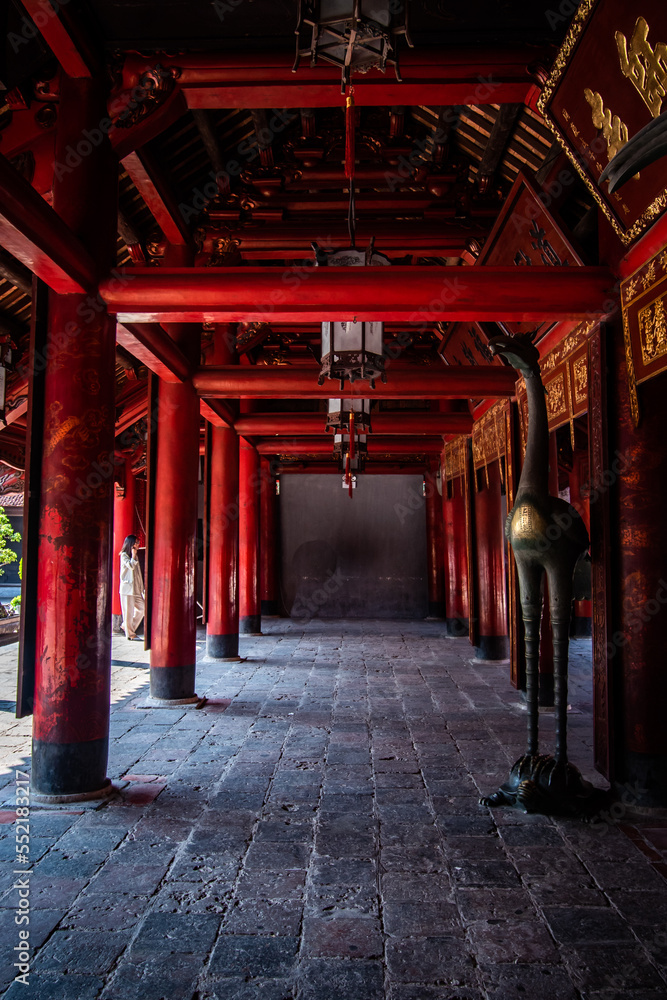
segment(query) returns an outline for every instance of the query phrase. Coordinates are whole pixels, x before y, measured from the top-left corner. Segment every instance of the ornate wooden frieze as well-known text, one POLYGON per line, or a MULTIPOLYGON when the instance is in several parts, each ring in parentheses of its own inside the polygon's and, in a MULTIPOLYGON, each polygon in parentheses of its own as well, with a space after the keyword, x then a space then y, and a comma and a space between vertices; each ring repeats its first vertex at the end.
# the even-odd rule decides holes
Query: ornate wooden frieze
MULTIPOLYGON (((506 455, 507 445, 507 415, 510 405, 509 400, 504 399, 498 401, 477 420, 473 424, 472 438, 473 466, 476 471, 483 467, 487 486, 489 482, 488 473, 488 465, 506 455)), ((503 478, 503 467, 501 462, 500 472, 503 478)))
MULTIPOLYGON (((588 410, 588 341, 596 327, 596 321, 585 321, 580 324, 545 356, 539 360, 545 390, 547 394, 547 411, 550 431, 568 423, 573 431, 574 418, 583 415, 588 410)), ((525 452, 528 420, 527 401, 525 383, 522 377, 517 384, 517 397, 522 448, 525 452)))
POLYGON ((642 0, 636 5, 622 0, 582 0, 537 105, 589 189, 623 241, 629 243, 638 237, 667 208, 667 189, 663 164, 659 162, 649 165, 619 191, 609 194, 606 181, 600 189, 598 181, 605 166, 633 135, 663 112, 667 87, 667 6, 663 0, 642 0))
MULTIPOLYGON (((520 172, 476 261, 476 266, 493 265, 537 266, 577 266, 583 264, 583 260, 563 230, 547 209, 550 198, 528 177, 520 172)), ((510 333, 531 332, 535 330, 535 323, 507 322, 505 326, 510 333)), ((536 340, 544 334, 549 324, 544 323, 537 327, 536 340)))
POLYGON ((621 288, 625 351, 633 422, 637 427, 640 417, 640 411, 637 385, 667 370, 667 249, 663 249, 634 274, 622 283, 621 288))
POLYGON ((467 457, 468 439, 466 435, 461 435, 446 443, 443 450, 444 464, 444 475, 445 483, 448 484, 461 477, 464 473, 467 457))

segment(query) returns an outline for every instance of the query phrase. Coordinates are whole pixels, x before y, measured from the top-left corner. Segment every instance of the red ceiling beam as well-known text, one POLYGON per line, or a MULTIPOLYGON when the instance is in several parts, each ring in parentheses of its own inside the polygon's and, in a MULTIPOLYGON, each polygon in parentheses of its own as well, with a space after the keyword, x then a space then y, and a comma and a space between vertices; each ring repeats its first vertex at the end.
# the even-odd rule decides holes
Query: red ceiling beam
MULTIPOLYGON (((462 226, 458 223, 404 222, 398 227, 395 221, 379 220, 371 222, 361 219, 357 223, 356 238, 359 245, 366 245, 371 237, 375 237, 375 246, 384 253, 390 251, 406 253, 419 251, 428 256, 456 256, 466 245, 473 236, 483 237, 488 230, 481 225, 462 226)), ((241 252, 275 250, 287 257, 286 251, 295 251, 300 260, 310 256, 310 244, 313 238, 326 245, 324 249, 331 250, 349 246, 349 235, 345 222, 327 220, 326 234, 315 233, 312 223, 286 221, 277 225, 267 224, 263 227, 234 229, 233 235, 241 241, 241 252)))
MULTIPOLYGON (((320 437, 312 438, 274 438, 259 442, 256 447, 259 454, 320 455, 328 455, 333 453, 333 437, 324 434, 320 437)), ((442 438, 438 437, 423 437, 415 442, 399 437, 376 436, 374 433, 367 436, 367 448, 369 454, 413 455, 429 452, 440 454, 443 448, 442 438)))
MULTIPOLYGON (((362 475, 386 475, 401 474, 422 475, 428 468, 428 462, 379 462, 371 459, 366 465, 362 475)), ((276 475, 293 474, 334 474, 341 475, 338 462, 333 460, 333 455, 330 462, 318 461, 300 461, 293 464, 287 463, 275 465, 274 470, 276 475)))
MULTIPOLYGON (((409 105, 473 105, 527 102, 534 100, 535 82, 527 67, 543 54, 539 50, 516 47, 505 51, 494 49, 413 50, 401 53, 402 82, 398 82, 390 71, 371 70, 354 78, 356 106, 409 105)), ((163 66, 179 68, 178 81, 191 108, 229 108, 248 109, 265 108, 334 107, 345 105, 340 90, 340 70, 323 62, 312 68, 304 62, 296 72, 292 72, 293 52, 263 53, 252 56, 213 52, 181 54, 160 59, 163 66)), ((141 74, 150 64, 145 56, 129 55, 124 69, 129 79, 141 74)))
POLYGON ((0 245, 24 264, 56 292, 67 293, 86 291, 96 285, 98 275, 93 261, 86 249, 53 209, 13 167, 4 157, 0 155, 0 245))
POLYGON ((93 75, 89 64, 90 59, 86 60, 80 51, 79 47, 49 0, 21 0, 22 4, 65 73, 69 76, 75 78, 87 78, 93 75))
MULTIPOLYGON (((383 435, 422 435, 469 434, 472 430, 472 416, 465 413, 425 413, 406 412, 404 413, 373 413, 372 418, 373 433, 383 435)), ((296 413, 254 413, 240 416, 234 424, 237 433, 245 437, 290 436, 304 436, 324 433, 326 425, 326 413, 296 413)))
POLYGON ((116 337, 118 343, 128 351, 138 360, 166 382, 182 382, 190 378, 193 370, 185 355, 159 324, 124 324, 118 323, 116 337))
POLYGON ((438 320, 495 320, 536 322, 548 319, 575 319, 601 315, 613 280, 609 269, 597 267, 494 267, 462 268, 393 266, 369 268, 313 268, 300 279, 292 270, 275 267, 208 268, 203 271, 183 268, 133 269, 133 280, 121 286, 114 280, 101 282, 99 290, 110 311, 118 314, 121 322, 242 322, 250 320, 310 321, 335 320, 399 320, 419 327, 438 320))
POLYGON ((320 387, 317 383, 317 370, 246 366, 202 367, 193 376, 193 385, 202 398, 260 398, 325 399, 331 397, 383 399, 423 398, 475 398, 485 396, 510 397, 515 393, 516 372, 509 368, 493 366, 443 366, 436 369, 404 368, 390 365, 386 385, 378 381, 372 390, 367 382, 356 382, 341 393, 338 383, 330 380, 320 387))
POLYGON ((175 200, 158 164, 156 164, 145 150, 142 154, 133 151, 123 158, 122 164, 143 199, 168 242, 175 245, 187 245, 190 240, 190 233, 179 211, 175 200))
POLYGON ((215 426, 234 428, 235 414, 230 405, 219 399, 200 399, 200 410, 201 416, 215 426))

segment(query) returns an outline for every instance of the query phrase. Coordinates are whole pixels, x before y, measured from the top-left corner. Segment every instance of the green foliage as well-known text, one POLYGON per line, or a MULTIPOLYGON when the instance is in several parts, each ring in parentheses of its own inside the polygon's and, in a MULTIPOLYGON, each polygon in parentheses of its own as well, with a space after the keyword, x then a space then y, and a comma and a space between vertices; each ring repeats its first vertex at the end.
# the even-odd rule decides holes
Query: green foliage
POLYGON ((13 608, 19 610, 21 603, 21 595, 17 595, 11 599, 9 603, 13 608))
POLYGON ((16 561, 17 557, 16 553, 8 547, 10 542, 18 542, 22 539, 20 533, 13 530, 11 523, 4 509, 0 506, 0 576, 4 573, 2 566, 11 562, 16 561))

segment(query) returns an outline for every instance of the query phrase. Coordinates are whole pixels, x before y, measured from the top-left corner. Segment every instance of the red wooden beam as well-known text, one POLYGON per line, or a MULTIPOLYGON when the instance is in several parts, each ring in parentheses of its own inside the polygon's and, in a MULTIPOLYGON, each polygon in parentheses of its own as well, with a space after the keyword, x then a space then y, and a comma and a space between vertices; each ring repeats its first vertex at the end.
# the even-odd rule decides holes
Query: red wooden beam
POLYGON ((166 382, 183 382, 192 375, 192 367, 179 347, 159 324, 124 324, 118 323, 116 338, 119 343, 144 365, 166 382))
POLYGON ((158 164, 145 151, 141 153, 133 152, 123 158, 122 165, 127 172, 163 233, 168 242, 175 245, 186 245, 190 239, 189 231, 179 211, 175 200, 158 164))
POLYGON ((218 399, 200 399, 200 410, 201 416, 215 426, 233 428, 234 426, 235 415, 230 406, 222 400, 218 399))
POLYGON ((510 397, 514 395, 517 375, 513 369, 494 366, 443 366, 437 369, 399 368, 394 364, 388 369, 387 384, 377 382, 374 390, 365 382, 356 382, 341 393, 338 381, 328 380, 321 386, 317 385, 317 370, 244 366, 213 367, 207 366, 199 369, 193 376, 193 385, 201 397, 228 398, 260 398, 325 399, 333 396, 351 398, 474 398, 484 396, 510 397))
MULTIPOLYGON (((258 442, 256 448, 259 454, 320 455, 328 455, 333 453, 333 436, 323 434, 319 437, 274 438, 258 442)), ((367 439, 368 454, 414 455, 429 452, 439 454, 442 450, 442 441, 440 437, 422 437, 417 442, 400 437, 378 436, 370 434, 367 439)))
POLYGON ((4 157, 0 155, 0 244, 54 290, 60 293, 82 292, 94 287, 98 277, 93 260, 79 240, 51 207, 13 167, 4 157))
MULTIPOLYGON (((472 105, 527 102, 534 98, 535 82, 527 67, 543 54, 538 50, 517 47, 503 52, 496 49, 413 50, 401 53, 402 82, 398 82, 391 71, 372 70, 354 78, 356 106, 409 105, 472 105)), ((339 68, 322 63, 312 68, 305 62, 293 73, 293 52, 263 53, 252 56, 213 52, 180 54, 162 59, 162 65, 179 67, 179 82, 191 108, 268 108, 329 107, 342 106, 339 68)), ((130 78, 141 74, 148 65, 146 57, 131 55, 127 58, 124 71, 130 78)))
MULTIPOLYGON (((399 227, 385 219, 370 222, 360 218, 357 225, 356 237, 359 245, 366 245, 373 235, 376 247, 383 252, 408 253, 421 251, 425 256, 458 256, 473 235, 482 239, 487 231, 486 227, 473 224, 470 228, 462 227, 459 223, 403 222, 399 227)), ((278 225, 267 224, 261 227, 237 229, 233 233, 241 242, 241 251, 245 258, 252 259, 250 252, 259 251, 265 255, 268 251, 276 251, 276 257, 296 257, 301 260, 308 257, 310 242, 315 238, 324 243, 313 231, 312 224, 287 221, 278 225)), ((349 246, 349 236, 346 223, 327 220, 325 249, 329 251, 349 246)))
MULTIPOLYGON (((411 462, 405 461, 384 462, 376 461, 371 458, 366 465, 362 475, 372 474, 377 475, 409 474, 419 475, 428 470, 428 461, 411 462)), ((273 466, 276 475, 293 474, 335 474, 342 477, 338 463, 332 456, 331 462, 319 461, 300 461, 293 463, 281 463, 273 466)))
POLYGON ((72 36, 52 5, 48 0, 22 0, 23 6, 67 76, 75 78, 84 78, 92 76, 91 69, 72 36))
MULTIPOLYGON (((465 413, 415 413, 408 412, 395 414, 389 413, 373 413, 372 418, 373 434, 388 435, 420 435, 469 434, 472 430, 472 416, 465 413)), ((300 413, 254 413, 238 417, 234 423, 234 427, 238 434, 246 437, 291 436, 315 435, 325 432, 326 422, 326 413, 300 413)))
POLYGON ((418 327, 439 320, 503 320, 535 322, 545 320, 585 318, 601 315, 613 280, 609 269, 597 267, 494 267, 462 268, 393 266, 370 268, 313 268, 300 277, 291 269, 250 267, 197 270, 179 268, 133 269, 133 280, 118 288, 119 282, 103 281, 99 290, 110 311, 119 314, 120 322, 207 322, 262 320, 300 321, 347 320, 400 320, 418 327))

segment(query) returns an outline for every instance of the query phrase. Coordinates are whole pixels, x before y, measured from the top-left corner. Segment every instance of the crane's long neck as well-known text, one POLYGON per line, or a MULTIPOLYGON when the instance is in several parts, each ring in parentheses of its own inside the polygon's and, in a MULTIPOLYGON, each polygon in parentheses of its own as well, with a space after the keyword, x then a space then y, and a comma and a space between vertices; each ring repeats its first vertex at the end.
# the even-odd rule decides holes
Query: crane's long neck
POLYGON ((529 422, 525 457, 521 473, 517 494, 526 493, 541 496, 548 496, 549 435, 546 402, 541 376, 537 375, 525 377, 528 405, 528 418, 529 422))

